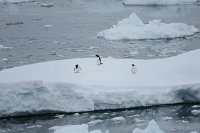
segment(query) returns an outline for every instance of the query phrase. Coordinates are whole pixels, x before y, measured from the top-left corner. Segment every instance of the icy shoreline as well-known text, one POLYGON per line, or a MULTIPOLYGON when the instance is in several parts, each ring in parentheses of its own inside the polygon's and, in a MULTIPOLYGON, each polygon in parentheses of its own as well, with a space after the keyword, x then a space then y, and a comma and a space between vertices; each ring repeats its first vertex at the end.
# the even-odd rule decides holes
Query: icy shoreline
POLYGON ((149 106, 167 104, 183 103, 200 102, 200 65, 199 61, 200 53, 200 49, 186 53, 177 56, 164 59, 143 60, 103 58, 103 65, 96 65, 96 59, 92 58, 78 59, 71 59, 33 64, 4 70, 0 72, 0 117, 24 115, 25 114, 32 114, 52 112, 73 112, 92 111, 110 109, 128 108, 135 107, 149 106), (73 68, 76 63, 80 64, 82 68, 81 73, 74 73, 73 68), (138 67, 138 71, 134 76, 131 72, 131 64, 133 63, 138 67))

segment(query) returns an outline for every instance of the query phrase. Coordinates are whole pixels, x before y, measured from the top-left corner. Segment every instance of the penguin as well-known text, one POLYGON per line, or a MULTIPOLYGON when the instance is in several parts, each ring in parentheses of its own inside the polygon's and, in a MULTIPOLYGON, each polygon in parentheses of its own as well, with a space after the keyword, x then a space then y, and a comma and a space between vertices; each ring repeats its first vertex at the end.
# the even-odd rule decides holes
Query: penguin
POLYGON ((97 59, 97 65, 99 65, 103 64, 100 56, 98 55, 96 55, 97 59))
POLYGON ((74 72, 76 73, 80 73, 81 69, 80 65, 76 64, 74 67, 74 72))
POLYGON ((132 69, 132 74, 136 74, 137 70, 136 66, 133 64, 132 63, 132 67, 131 71, 132 69))

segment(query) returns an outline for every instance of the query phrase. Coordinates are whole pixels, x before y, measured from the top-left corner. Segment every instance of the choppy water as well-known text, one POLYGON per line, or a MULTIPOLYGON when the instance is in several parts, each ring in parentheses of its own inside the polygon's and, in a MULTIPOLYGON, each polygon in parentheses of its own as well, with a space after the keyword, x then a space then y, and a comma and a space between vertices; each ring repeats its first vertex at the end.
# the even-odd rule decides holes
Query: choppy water
POLYGON ((109 111, 92 113, 88 113, 68 115, 60 115, 40 116, 36 116, 20 118, 0 119, 0 132, 4 132, 3 131, 11 133, 13 132, 18 133, 48 133, 54 131, 48 128, 55 126, 72 125, 89 124, 89 131, 96 130, 100 130, 103 132, 109 130, 109 133, 132 133, 133 129, 137 127, 142 128, 146 128, 148 122, 153 119, 158 123, 159 127, 167 133, 190 133, 191 131, 195 131, 200 132, 200 126, 199 128, 200 118, 199 120, 200 114, 193 114, 191 110, 200 109, 200 106, 195 108, 194 109, 194 105, 178 105, 174 106, 153 107, 145 108, 141 108, 133 110, 115 111, 109 111), (126 119, 117 121, 111 119, 117 117, 123 117, 126 119))
POLYGON ((9 49, 0 49, 0 69, 8 68, 21 65, 47 61, 50 60, 55 60, 69 58, 92 57, 97 53, 103 56, 103 57, 112 56, 116 58, 140 58, 144 59, 153 58, 162 58, 172 56, 195 49, 199 48, 200 34, 198 33, 193 36, 183 38, 155 40, 127 41, 108 41, 101 38, 97 38, 96 36, 99 31, 109 28, 120 20, 127 17, 134 12, 146 23, 150 20, 155 19, 162 19, 165 23, 180 22, 195 26, 200 29, 200 8, 199 4, 193 5, 169 6, 123 6, 122 1, 120 0, 44 0, 40 1, 24 3, 12 4, 0 4, 0 45, 7 47, 12 47, 9 49), (48 3, 53 2, 54 6, 49 8, 45 7, 40 7, 41 3, 48 3), (13 23, 19 23, 15 25, 10 25, 13 23))

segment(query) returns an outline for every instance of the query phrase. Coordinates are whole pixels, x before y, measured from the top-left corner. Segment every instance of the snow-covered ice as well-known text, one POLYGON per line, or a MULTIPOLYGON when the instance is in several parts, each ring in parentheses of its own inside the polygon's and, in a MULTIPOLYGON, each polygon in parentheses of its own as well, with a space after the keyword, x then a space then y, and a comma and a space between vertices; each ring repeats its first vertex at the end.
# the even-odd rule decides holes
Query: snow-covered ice
POLYGON ((123 0, 123 4, 126 5, 177 5, 188 4, 192 4, 198 2, 198 0, 123 0))
POLYGON ((157 39, 172 38, 183 37, 192 35, 197 32, 199 32, 199 30, 193 26, 182 23, 169 23, 169 24, 161 22, 161 20, 155 20, 149 21, 149 23, 148 24, 144 24, 140 18, 134 13, 132 13, 129 17, 120 21, 115 25, 109 29, 107 29, 101 32, 98 32, 97 36, 100 37, 110 40, 129 40, 152 39, 157 39))
POLYGON ((132 133, 166 133, 164 131, 160 129, 160 128, 157 124, 155 120, 150 120, 152 121, 149 121, 148 125, 145 129, 135 128, 132 133))
POLYGON ((200 114, 200 110, 195 109, 195 110, 190 111, 192 112, 192 114, 198 115, 196 114, 200 114))
POLYGON ((30 129, 31 128, 39 128, 43 126, 39 125, 32 125, 34 126, 30 126, 26 127, 30 129))
POLYGON ((42 7, 51 7, 55 5, 52 3, 43 3, 39 5, 42 7))
POLYGON ((199 133, 196 131, 192 131, 189 133, 199 133))
POLYGON ((8 47, 1 45, 0 46, 0 50, 3 49, 9 50, 13 48, 14 47, 8 47))
POLYGON ((200 64, 199 60, 200 54, 200 50, 196 50, 169 58, 161 59, 142 60, 130 59, 125 59, 103 58, 104 65, 96 65, 96 58, 86 58, 68 59, 56 61, 52 61, 23 66, 7 69, 0 71, 0 117, 5 116, 11 116, 29 114, 56 112, 73 112, 90 111, 108 109, 112 109, 136 107, 157 105, 164 104, 171 104, 189 102, 200 102, 200 64), (82 71, 79 73, 73 73, 73 66, 78 63, 82 66, 82 71), (137 66, 138 70, 134 76, 131 71, 131 66, 133 63, 137 66))
POLYGON ((89 125, 94 125, 100 123, 104 122, 102 121, 104 120, 100 120, 99 119, 92 121, 88 122, 89 125))
POLYGON ((200 105, 193 105, 192 108, 200 108, 200 105))
POLYGON ((25 2, 34 1, 32 0, 0 0, 0 3, 18 3, 25 2))
POLYGON ((174 118, 170 117, 166 116, 168 117, 163 117, 163 120, 172 120, 174 118))
POLYGON ((8 61, 10 59, 6 58, 2 58, 4 59, 1 59, 1 61, 8 61))
POLYGON ((54 133, 102 133, 100 130, 96 130, 92 131, 89 132, 88 129, 88 125, 84 124, 80 125, 73 125, 59 126, 51 127, 50 130, 54 130, 54 133))
POLYGON ((122 116, 118 116, 120 117, 115 117, 110 120, 117 121, 124 121, 126 119, 122 116))

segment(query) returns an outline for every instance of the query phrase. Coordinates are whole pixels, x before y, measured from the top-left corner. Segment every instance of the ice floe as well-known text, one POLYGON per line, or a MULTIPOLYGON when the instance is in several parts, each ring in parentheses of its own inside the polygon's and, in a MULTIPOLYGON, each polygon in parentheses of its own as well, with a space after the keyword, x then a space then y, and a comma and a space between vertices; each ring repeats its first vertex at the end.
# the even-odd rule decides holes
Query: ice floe
POLYGON ((0 0, 0 3, 18 3, 25 2, 34 1, 32 0, 0 0))
POLYGON ((130 59, 125 59, 103 58, 104 64, 100 66, 96 65, 96 58, 81 58, 60 60, 21 66, 0 71, 0 117, 1 117, 42 113, 57 112, 76 112, 124 108, 148 106, 166 104, 186 103, 195 102, 200 102, 200 64, 199 60, 200 54, 200 50, 196 50, 169 58, 161 59, 142 60, 130 59), (82 71, 78 74, 73 72, 74 65, 78 63, 82 66, 82 71), (131 71, 131 66, 132 62, 136 65, 138 69, 137 73, 134 76, 131 71))
POLYGON ((155 120, 150 120, 152 121, 149 121, 148 125, 145 129, 135 128, 132 133, 166 133, 164 131, 160 129, 160 128, 157 124, 155 120))
POLYGON ((55 5, 52 3, 43 3, 39 5, 42 7, 51 7, 55 5))
POLYGON ((125 121, 125 118, 122 116, 118 116, 120 117, 115 117, 110 120, 117 121, 125 121))
POLYGON ((87 124, 84 124, 80 125, 73 125, 59 126, 51 127, 50 130, 54 130, 54 133, 103 133, 99 130, 94 130, 89 132, 88 129, 88 125, 87 124))
POLYGON ((123 4, 126 5, 177 5, 188 4, 192 4, 198 2, 198 0, 123 0, 123 4))
POLYGON ((174 118, 170 117, 166 116, 168 117, 163 117, 163 120, 172 120, 174 118))
POLYGON ((1 45, 0 46, 0 50, 3 49, 9 50, 13 48, 14 47, 8 47, 1 45))
POLYGON ((192 35, 197 32, 199 32, 199 30, 193 26, 182 23, 169 23, 169 24, 161 22, 161 20, 153 20, 148 22, 150 23, 144 24, 142 21, 135 13, 132 13, 129 17, 120 21, 115 25, 109 29, 107 29, 103 31, 98 33, 97 36, 100 37, 110 40, 131 40, 150 39, 157 39, 172 38, 183 37, 192 35))
POLYGON ((190 111, 192 112, 192 114, 198 115, 196 114, 200 114, 200 110, 195 109, 195 110, 190 111))
POLYGON ((103 120, 98 120, 100 119, 88 122, 89 125, 94 125, 99 123, 103 123, 103 120))

